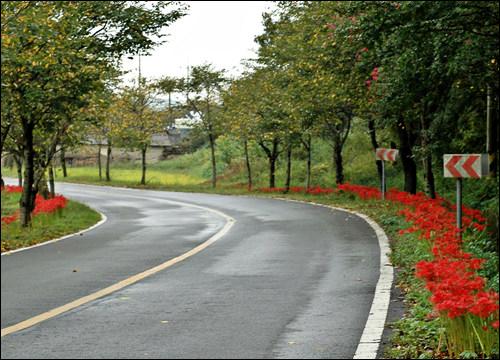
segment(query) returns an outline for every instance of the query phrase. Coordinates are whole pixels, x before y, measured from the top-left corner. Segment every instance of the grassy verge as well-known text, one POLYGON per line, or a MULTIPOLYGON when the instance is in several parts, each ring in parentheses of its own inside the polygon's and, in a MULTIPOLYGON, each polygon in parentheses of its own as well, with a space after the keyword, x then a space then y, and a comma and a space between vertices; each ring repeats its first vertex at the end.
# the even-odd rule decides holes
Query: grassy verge
MULTIPOLYGON (((17 221, 2 226, 1 233, 1 251, 4 252, 34 245, 83 230, 93 225, 101 220, 101 215, 87 206, 83 204, 73 201, 69 201, 65 208, 60 209, 51 214, 40 213, 33 216, 31 226, 27 228, 22 228, 17 221)), ((2 205, 2 217, 12 215, 17 211, 20 197, 20 193, 14 193, 6 194, 2 193, 1 199, 2 205)))

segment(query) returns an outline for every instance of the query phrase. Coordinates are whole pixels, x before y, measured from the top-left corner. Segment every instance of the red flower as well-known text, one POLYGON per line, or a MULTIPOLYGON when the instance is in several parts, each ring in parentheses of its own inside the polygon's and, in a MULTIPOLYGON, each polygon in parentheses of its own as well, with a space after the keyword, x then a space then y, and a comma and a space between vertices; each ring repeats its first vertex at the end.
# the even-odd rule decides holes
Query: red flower
MULTIPOLYGON (((35 201, 35 208, 32 213, 34 215, 40 213, 52 213, 57 210, 61 208, 66 207, 66 204, 69 200, 65 198, 61 195, 55 195, 54 198, 49 199, 45 200, 40 194, 37 194, 35 201)), ((9 224, 17 219, 19 213, 19 209, 17 213, 9 217, 2 217, 1 221, 3 225, 9 224)), ((18 187, 11 187, 6 189, 5 190, 7 192, 21 192, 18 190, 23 188, 18 187)), ((2 187, 2 192, 4 189, 2 187)))

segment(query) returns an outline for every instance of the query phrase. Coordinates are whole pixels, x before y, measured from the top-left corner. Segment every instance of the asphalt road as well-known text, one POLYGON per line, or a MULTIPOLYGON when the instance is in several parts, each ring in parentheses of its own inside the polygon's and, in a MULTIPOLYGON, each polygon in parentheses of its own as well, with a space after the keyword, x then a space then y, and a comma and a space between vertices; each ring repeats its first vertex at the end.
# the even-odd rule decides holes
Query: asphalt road
POLYGON ((56 185, 56 192, 86 204, 106 215, 107 221, 92 230, 49 244, 14 253, 1 257, 1 358, 10 358, 325 358, 330 359, 353 358, 367 322, 380 272, 380 248, 375 231, 366 221, 350 213, 304 203, 262 198, 147 191, 60 183, 56 185), (66 310, 55 316, 46 315, 41 322, 4 336, 4 330, 22 322, 132 278, 135 282, 66 310), (164 268, 140 279, 133 277, 157 266, 164 268), (178 258, 201 244, 198 252, 178 258))

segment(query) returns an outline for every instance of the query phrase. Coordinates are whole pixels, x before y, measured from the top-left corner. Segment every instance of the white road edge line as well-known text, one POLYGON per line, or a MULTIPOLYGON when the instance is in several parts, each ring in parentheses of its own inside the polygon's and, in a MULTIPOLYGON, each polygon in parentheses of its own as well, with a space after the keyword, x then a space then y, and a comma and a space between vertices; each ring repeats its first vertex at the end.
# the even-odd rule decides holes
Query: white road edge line
POLYGON ((385 326, 390 300, 391 290, 394 277, 394 271, 388 255, 391 252, 388 238, 383 229, 373 220, 366 215, 349 209, 311 202, 279 198, 275 198, 281 200, 299 202, 351 213, 365 220, 374 230, 378 239, 380 250, 380 273, 369 314, 359 343, 355 353, 352 359, 376 359, 385 326))
POLYGON ((376 359, 377 353, 381 342, 390 303, 391 288, 393 283, 394 273, 393 267, 387 255, 391 252, 388 238, 383 229, 374 221, 366 215, 349 210, 341 209, 353 213, 362 218, 374 229, 378 239, 380 250, 380 272, 379 279, 376 286, 374 297, 368 318, 366 322, 365 327, 353 359, 376 359))
MULTIPOLYGON (((128 278, 99 291, 93 293, 69 303, 8 327, 1 330, 1 337, 27 328, 54 317, 72 309, 109 294, 123 288, 169 267, 201 251, 216 241, 229 231, 229 229, 233 226, 235 221, 232 217, 217 210, 197 205, 167 200, 165 199, 148 198, 146 199, 157 201, 192 207, 215 213, 227 220, 225 226, 217 233, 201 244, 187 252, 157 266, 128 278)), ((131 197, 144 198, 139 196, 126 195, 131 197)))
POLYGON ((41 246, 46 245, 57 242, 64 239, 77 235, 80 235, 97 227, 101 225, 105 222, 107 221, 107 217, 103 213, 96 211, 100 214, 102 219, 98 222, 92 226, 86 229, 78 231, 77 233, 66 235, 62 237, 55 239, 49 240, 42 243, 37 244, 27 247, 17 249, 1 253, 1 256, 8 255, 18 252, 41 246))

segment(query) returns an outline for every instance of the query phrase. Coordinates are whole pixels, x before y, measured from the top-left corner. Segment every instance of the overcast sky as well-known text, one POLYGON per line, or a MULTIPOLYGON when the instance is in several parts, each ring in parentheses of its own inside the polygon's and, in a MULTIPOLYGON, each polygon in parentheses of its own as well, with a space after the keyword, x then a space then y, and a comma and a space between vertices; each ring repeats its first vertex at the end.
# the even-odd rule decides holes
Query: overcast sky
MULTIPOLYGON (((151 78, 158 78, 163 76, 178 77, 186 77, 188 67, 211 63, 216 70, 226 69, 230 75, 237 76, 243 68, 240 64, 241 60, 254 57, 257 46, 253 38, 263 32, 262 19, 262 13, 270 9, 273 4, 269 1, 183 1, 191 6, 187 14, 164 30, 168 35, 167 42, 160 46, 149 56, 141 56, 141 76, 151 78)), ((131 60, 124 58, 123 70, 132 70, 130 74, 125 77, 126 82, 137 79, 139 61, 137 55, 131 60)))

